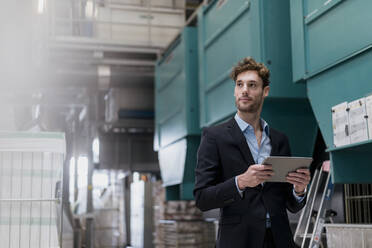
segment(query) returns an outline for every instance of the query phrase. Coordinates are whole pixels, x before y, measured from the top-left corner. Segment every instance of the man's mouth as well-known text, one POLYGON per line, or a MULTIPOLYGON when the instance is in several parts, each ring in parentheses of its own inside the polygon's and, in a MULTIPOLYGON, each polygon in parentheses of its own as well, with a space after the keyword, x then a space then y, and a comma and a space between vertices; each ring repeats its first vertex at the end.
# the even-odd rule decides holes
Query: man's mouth
POLYGON ((243 97, 238 99, 240 100, 238 101, 252 101, 252 99, 251 98, 243 97))

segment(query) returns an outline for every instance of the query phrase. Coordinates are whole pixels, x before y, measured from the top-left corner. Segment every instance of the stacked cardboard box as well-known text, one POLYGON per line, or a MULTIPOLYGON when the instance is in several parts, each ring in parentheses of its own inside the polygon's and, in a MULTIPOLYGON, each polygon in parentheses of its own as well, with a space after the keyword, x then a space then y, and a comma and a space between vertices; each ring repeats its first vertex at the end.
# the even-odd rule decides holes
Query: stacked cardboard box
POLYGON ((210 247, 214 247, 215 242, 214 223, 201 220, 197 221, 183 220, 185 221, 177 220, 163 220, 159 222, 157 233, 157 238, 155 244, 157 248, 180 247, 184 248, 189 247, 205 248, 210 247))
POLYGON ((197 207, 196 209, 195 201, 168 201, 163 203, 163 219, 168 220, 202 220, 203 216, 202 217, 202 213, 197 207))
POLYGON ((161 184, 161 182, 156 182, 154 185, 153 195, 154 205, 154 222, 155 226, 154 241, 155 248, 168 248, 173 247, 192 248, 205 248, 214 247, 215 241, 215 227, 214 222, 205 221, 200 210, 196 208, 195 201, 165 201, 165 194, 164 189, 161 184))
POLYGON ((165 191, 163 187, 162 186, 162 182, 160 181, 155 181, 157 182, 153 182, 152 196, 153 200, 153 214, 155 231, 158 221, 164 219, 164 209, 165 195, 165 191))

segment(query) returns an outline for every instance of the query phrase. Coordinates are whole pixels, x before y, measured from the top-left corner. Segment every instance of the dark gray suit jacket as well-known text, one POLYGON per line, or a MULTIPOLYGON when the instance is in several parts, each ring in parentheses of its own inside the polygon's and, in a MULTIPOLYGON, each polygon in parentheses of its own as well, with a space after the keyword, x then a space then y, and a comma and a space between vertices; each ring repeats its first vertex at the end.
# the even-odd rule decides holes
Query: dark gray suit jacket
MULTIPOLYGON (((197 207, 203 211, 220 208, 220 217, 217 248, 248 248, 262 248, 266 229, 266 212, 270 214, 272 231, 276 247, 283 248, 294 247, 292 232, 290 228, 286 209, 292 212, 298 212, 305 204, 305 199, 299 204, 293 194, 293 185, 286 183, 266 183, 253 188, 246 188, 242 198, 238 193, 235 182, 235 176, 245 172, 251 164, 255 164, 246 140, 236 121, 232 119, 225 123, 204 129, 197 157, 197 166, 195 171, 196 179, 194 193, 197 207)), ((272 149, 271 156, 291 156, 288 138, 283 134, 270 127, 269 133, 272 149)))

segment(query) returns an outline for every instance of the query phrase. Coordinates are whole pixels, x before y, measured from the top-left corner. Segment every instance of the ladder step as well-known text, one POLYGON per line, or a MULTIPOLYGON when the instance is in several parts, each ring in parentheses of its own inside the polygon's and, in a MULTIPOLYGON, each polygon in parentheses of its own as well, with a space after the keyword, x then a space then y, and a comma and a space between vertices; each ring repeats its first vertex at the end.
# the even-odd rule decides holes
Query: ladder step
MULTIPOLYGON (((303 237, 307 238, 311 238, 312 237, 312 233, 309 233, 305 235, 303 234, 297 236, 300 238, 305 238, 303 237)), ((326 234, 324 233, 320 234, 323 236, 326 236, 326 234)))
POLYGON ((306 237, 304 238, 311 238, 312 236, 312 234, 305 234, 307 235, 302 234, 300 235, 298 235, 298 237, 302 238, 306 237))

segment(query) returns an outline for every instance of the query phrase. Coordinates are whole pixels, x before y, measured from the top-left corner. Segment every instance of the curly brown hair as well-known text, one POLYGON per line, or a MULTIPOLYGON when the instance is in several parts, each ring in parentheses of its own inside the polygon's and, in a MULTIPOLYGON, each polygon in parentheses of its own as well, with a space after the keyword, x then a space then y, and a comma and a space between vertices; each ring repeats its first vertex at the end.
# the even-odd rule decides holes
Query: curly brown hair
POLYGON ((269 79, 270 75, 270 72, 268 68, 262 63, 257 63, 254 59, 250 57, 247 57, 240 61, 239 61, 237 65, 233 67, 230 76, 235 82, 236 80, 238 75, 243 72, 250 70, 257 71, 258 75, 259 75, 263 82, 263 88, 269 85, 270 83, 269 79))

